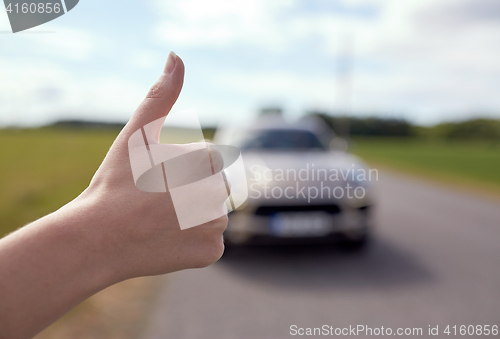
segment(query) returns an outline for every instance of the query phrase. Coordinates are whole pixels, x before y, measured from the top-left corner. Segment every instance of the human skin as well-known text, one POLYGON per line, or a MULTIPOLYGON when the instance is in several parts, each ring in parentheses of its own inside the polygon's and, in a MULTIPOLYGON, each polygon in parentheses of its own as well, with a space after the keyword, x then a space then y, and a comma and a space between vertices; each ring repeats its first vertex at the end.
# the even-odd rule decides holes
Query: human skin
POLYGON ((97 292, 116 283, 133 277, 163 274, 184 269, 205 267, 218 260, 224 251, 222 234, 227 224, 227 216, 186 230, 180 229, 169 193, 157 193, 143 192, 136 188, 133 180, 128 153, 128 139, 131 134, 146 124, 168 114, 183 87, 184 65, 179 57, 171 52, 162 74, 114 142, 87 189, 78 197, 58 210, 22 228, 0 240, 0 338, 11 339, 30 338, 45 328, 73 307, 97 292))

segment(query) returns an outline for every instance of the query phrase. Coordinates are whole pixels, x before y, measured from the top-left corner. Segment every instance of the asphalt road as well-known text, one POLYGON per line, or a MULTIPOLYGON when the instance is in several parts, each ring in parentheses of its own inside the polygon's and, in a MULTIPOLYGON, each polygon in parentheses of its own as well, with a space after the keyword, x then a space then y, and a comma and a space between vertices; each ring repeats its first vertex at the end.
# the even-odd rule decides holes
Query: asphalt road
POLYGON ((145 334, 145 339, 168 338, 232 338, 291 338, 290 325, 309 329, 326 325, 338 328, 361 325, 376 328, 422 328, 423 337, 428 337, 428 328, 438 325, 439 337, 455 337, 442 334, 447 325, 500 325, 500 203, 422 181, 389 173, 381 174, 378 189, 380 201, 377 212, 377 227, 374 240, 365 251, 351 253, 334 246, 320 246, 273 248, 257 248, 229 253, 217 263, 206 269, 184 271, 168 276, 156 306, 157 310, 145 334))

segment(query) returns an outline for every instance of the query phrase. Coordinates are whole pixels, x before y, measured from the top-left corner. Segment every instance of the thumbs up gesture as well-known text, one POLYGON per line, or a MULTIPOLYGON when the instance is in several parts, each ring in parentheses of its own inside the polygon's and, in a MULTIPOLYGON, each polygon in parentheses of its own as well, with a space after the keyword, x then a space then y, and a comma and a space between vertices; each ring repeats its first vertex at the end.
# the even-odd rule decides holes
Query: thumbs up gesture
MULTIPOLYGON (((207 266, 221 257, 224 248, 222 235, 227 223, 227 212, 224 208, 224 201, 229 196, 225 186, 207 183, 202 192, 194 192, 198 203, 192 203, 190 211, 175 209, 170 190, 165 184, 161 166, 157 166, 159 170, 157 178, 161 183, 155 183, 155 177, 150 180, 156 188, 140 190, 136 186, 133 173, 134 167, 131 143, 138 137, 139 142, 145 143, 144 151, 151 151, 157 144, 162 124, 162 117, 166 117, 179 95, 183 84, 184 68, 182 60, 171 52, 161 76, 151 89, 130 120, 115 141, 88 188, 77 200, 85 201, 90 207, 90 213, 95 214, 96 233, 109 253, 108 257, 117 259, 116 268, 120 267, 121 273, 130 276, 159 274, 187 268, 207 266), (193 217, 207 213, 207 205, 203 206, 203 201, 211 205, 212 217, 206 218, 208 222, 198 225, 192 223, 187 230, 180 223, 181 213, 189 214, 193 217)), ((214 174, 222 170, 222 160, 217 151, 203 145, 188 144, 186 145, 170 145, 167 151, 182 154, 193 151, 206 149, 207 153, 200 153, 196 160, 191 157, 189 165, 195 170, 203 167, 202 161, 208 154, 210 161, 208 167, 214 174)), ((179 169, 187 167, 185 162, 179 169)), ((145 158, 147 166, 150 159, 145 158)), ((201 170, 196 170, 198 176, 201 170)), ((147 188, 148 184, 141 183, 147 188)))

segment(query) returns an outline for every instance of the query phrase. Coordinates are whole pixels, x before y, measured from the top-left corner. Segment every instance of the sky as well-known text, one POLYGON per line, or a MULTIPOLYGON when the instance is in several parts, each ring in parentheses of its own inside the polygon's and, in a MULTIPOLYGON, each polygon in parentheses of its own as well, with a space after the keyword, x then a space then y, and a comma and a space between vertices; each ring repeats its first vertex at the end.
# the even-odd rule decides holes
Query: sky
POLYGON ((183 59, 186 69, 184 88, 173 110, 196 108, 202 125, 249 121, 264 107, 278 106, 283 108, 286 116, 292 118, 313 110, 329 112, 343 111, 355 116, 376 115, 401 118, 425 125, 474 117, 500 117, 500 1, 496 0, 304 0, 135 0, 81 0, 73 10, 53 21, 20 33, 12 34, 6 12, 0 7, 0 126, 45 124, 61 119, 78 119, 126 122, 161 73, 169 52, 173 50, 183 59))

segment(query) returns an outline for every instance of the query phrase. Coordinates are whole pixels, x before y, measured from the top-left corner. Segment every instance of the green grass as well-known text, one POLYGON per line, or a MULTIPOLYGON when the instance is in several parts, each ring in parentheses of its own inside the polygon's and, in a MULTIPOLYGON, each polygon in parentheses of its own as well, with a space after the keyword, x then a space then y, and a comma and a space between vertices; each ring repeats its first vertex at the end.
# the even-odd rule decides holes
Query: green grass
POLYGON ((41 128, 43 129, 8 129, 0 130, 0 237, 36 219, 57 209, 74 198, 85 189, 104 157, 119 131, 115 130, 72 130, 41 128))
POLYGON ((352 143, 351 151, 374 165, 381 165, 454 183, 459 185, 476 186, 476 188, 500 192, 500 144, 486 141, 450 141, 420 138, 355 138, 352 143))

